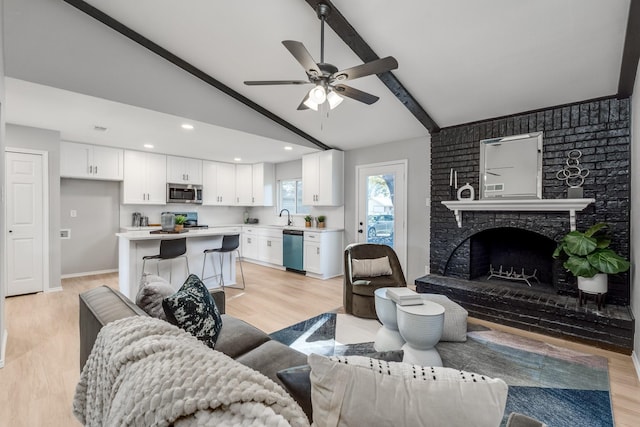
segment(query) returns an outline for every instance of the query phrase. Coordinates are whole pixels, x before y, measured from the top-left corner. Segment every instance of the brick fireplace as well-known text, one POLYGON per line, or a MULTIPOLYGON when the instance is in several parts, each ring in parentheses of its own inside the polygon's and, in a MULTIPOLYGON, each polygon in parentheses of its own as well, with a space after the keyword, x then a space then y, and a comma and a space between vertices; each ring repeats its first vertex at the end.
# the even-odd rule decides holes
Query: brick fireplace
POLYGON ((629 99, 610 99, 586 102, 445 129, 432 136, 430 274, 416 280, 418 292, 443 293, 465 306, 473 316, 528 329, 587 341, 626 352, 632 348, 633 321, 629 307, 630 289, 628 273, 610 276, 606 309, 597 312, 593 303, 578 308, 576 280, 565 271, 560 261, 550 258, 557 242, 570 228, 568 212, 465 211, 460 228, 452 212, 440 202, 450 200, 449 175, 451 168, 458 171, 458 183, 470 183, 479 194, 479 140, 543 131, 543 199, 566 199, 566 184, 556 179, 556 172, 564 166, 568 151, 577 149, 582 152, 581 165, 591 171, 584 184, 584 197, 596 200, 576 216, 577 229, 583 230, 598 222, 607 222, 613 239, 612 248, 623 256, 629 257, 630 140, 629 99), (502 266, 504 270, 531 275, 535 269, 537 280, 530 280, 531 287, 524 281, 488 278, 490 268, 497 269, 502 266))

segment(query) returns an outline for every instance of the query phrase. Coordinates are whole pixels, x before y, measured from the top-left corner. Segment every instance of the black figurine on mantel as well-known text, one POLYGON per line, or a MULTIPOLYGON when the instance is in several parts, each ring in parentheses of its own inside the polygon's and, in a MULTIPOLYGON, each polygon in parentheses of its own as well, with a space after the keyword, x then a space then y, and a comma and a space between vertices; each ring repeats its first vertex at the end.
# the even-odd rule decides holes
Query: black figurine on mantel
POLYGON ((565 181, 568 186, 567 195, 567 199, 579 199, 583 198, 583 190, 582 186, 584 183, 585 179, 589 174, 589 170, 585 168, 580 167, 580 159, 583 153, 579 150, 575 149, 568 152, 567 157, 566 164, 562 169, 557 172, 556 177, 558 180, 565 181))

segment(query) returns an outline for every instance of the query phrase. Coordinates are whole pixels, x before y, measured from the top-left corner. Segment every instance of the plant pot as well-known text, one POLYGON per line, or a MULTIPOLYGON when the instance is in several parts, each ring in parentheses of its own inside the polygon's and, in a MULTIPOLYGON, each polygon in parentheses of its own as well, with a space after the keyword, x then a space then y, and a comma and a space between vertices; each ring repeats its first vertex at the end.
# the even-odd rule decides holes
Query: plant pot
POLYGON ((312 222, 309 221, 305 222, 305 227, 311 227, 311 223, 312 222))
POLYGON ((174 227, 174 231, 179 232, 183 230, 184 226, 183 224, 176 224, 174 227))
POLYGON ((592 294, 603 294, 607 293, 608 289, 608 275, 603 273, 599 273, 591 278, 582 277, 578 277, 578 286, 579 290, 585 293, 592 294))
POLYGON ((325 222, 318 222, 317 227, 320 228, 325 228, 325 222))

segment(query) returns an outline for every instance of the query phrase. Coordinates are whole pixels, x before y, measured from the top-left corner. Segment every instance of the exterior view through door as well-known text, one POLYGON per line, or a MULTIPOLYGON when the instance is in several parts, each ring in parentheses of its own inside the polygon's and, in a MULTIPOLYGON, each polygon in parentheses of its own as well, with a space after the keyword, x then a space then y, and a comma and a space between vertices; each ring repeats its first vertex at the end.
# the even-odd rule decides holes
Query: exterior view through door
POLYGON ((358 243, 370 243, 385 244, 393 248, 397 254, 404 271, 406 271, 406 178, 406 160, 391 162, 356 166, 356 172, 358 179, 356 192, 358 201, 357 216, 357 229, 358 243))

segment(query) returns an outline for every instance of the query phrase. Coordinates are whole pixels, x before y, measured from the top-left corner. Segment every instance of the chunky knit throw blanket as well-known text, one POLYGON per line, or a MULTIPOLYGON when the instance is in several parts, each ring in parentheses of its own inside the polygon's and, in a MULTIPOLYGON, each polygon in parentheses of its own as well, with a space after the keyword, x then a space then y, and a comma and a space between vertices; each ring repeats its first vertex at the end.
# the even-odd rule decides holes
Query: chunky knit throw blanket
POLYGON ((309 426, 308 420, 298 404, 277 384, 262 374, 239 363, 220 352, 212 350, 186 332, 164 321, 148 317, 136 316, 112 322, 101 329, 77 386, 73 406, 74 415, 86 426, 263 426, 309 426))

